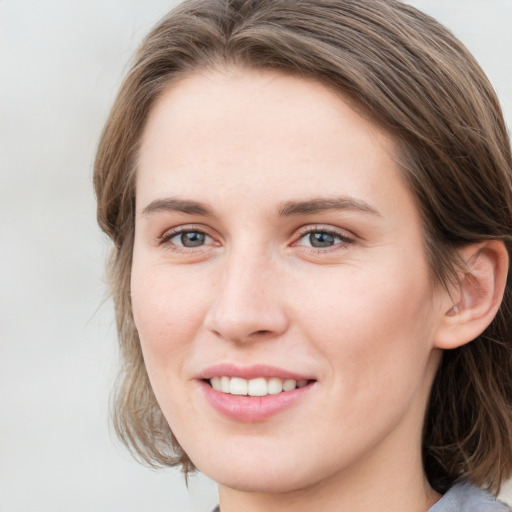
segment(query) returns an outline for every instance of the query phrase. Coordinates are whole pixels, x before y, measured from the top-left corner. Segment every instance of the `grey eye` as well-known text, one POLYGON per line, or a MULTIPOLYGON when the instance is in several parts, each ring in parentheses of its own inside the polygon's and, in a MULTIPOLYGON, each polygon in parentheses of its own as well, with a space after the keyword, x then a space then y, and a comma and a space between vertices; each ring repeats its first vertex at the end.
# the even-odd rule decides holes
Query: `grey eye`
POLYGON ((313 232, 308 235, 309 239, 309 243, 312 247, 321 248, 326 247, 330 247, 340 242, 340 238, 329 233, 323 232, 313 232))
POLYGON ((204 233, 199 231, 184 231, 173 236, 170 240, 173 244, 185 247, 198 247, 203 245, 211 241, 211 237, 204 233))
POLYGON ((345 240, 341 236, 335 233, 331 233, 327 231, 311 231, 301 237, 300 241, 300 245, 308 247, 319 248, 329 248, 341 243, 345 240))

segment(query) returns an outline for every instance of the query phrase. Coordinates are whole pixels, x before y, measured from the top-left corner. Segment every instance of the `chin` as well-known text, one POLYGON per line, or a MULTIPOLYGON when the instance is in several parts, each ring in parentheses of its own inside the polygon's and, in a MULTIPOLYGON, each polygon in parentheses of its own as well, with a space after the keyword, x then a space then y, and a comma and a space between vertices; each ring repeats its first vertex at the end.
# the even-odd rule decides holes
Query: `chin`
POLYGON ((251 460, 243 457, 233 458, 225 457, 211 461, 200 461, 196 466, 201 472, 222 486, 242 492, 261 493, 285 493, 307 488, 320 482, 328 475, 323 474, 322 468, 300 463, 295 460, 286 460, 285 456, 278 459, 270 455, 251 460))
POLYGON ((305 488, 316 482, 311 482, 290 470, 284 472, 268 471, 267 464, 261 464, 261 468, 256 471, 252 470, 239 471, 238 467, 236 471, 231 471, 227 468, 223 468, 218 471, 205 472, 206 476, 212 479, 222 486, 242 492, 273 494, 290 492, 305 488))

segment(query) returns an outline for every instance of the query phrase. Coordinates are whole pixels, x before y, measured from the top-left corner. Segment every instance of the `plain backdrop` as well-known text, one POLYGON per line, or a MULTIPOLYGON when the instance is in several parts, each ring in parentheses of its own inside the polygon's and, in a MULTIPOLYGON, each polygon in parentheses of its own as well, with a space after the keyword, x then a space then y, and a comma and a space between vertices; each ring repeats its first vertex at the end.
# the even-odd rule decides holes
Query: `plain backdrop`
MULTIPOLYGON (((216 502, 215 485, 204 477, 192 478, 188 491, 178 471, 152 471, 136 464, 108 431, 108 399, 116 368, 116 343, 111 304, 107 301, 103 277, 104 261, 109 245, 95 224, 95 206, 91 183, 93 154, 103 124, 131 54, 149 28, 177 2, 158 0, 0 0, 0 512, 209 512, 216 502)), ((447 24, 472 50, 491 79, 501 99, 510 128, 512 117, 512 0, 418 0, 413 3, 447 24)), ((512 502, 512 491, 505 489, 503 496, 512 502)))

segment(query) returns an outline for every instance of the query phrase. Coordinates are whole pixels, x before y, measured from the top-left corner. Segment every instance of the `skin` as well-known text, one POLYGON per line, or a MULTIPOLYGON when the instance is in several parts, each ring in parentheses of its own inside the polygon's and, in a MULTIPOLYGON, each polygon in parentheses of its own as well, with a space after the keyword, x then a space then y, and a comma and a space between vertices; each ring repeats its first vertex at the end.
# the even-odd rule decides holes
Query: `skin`
POLYGON ((428 485, 421 466, 421 432, 428 395, 440 358, 437 339, 453 303, 444 291, 430 282, 418 209, 397 167, 394 140, 376 125, 358 114, 341 96, 319 84, 272 72, 227 69, 192 75, 169 87, 154 105, 143 134, 136 183, 137 212, 132 274, 133 311, 149 376, 159 404, 176 437, 197 468, 218 482, 222 512, 241 511, 425 511, 439 498, 428 485), (316 381, 298 403, 263 422, 239 422, 221 415, 205 400, 197 373, 217 363, 266 364, 315 377, 316 381), (319 210, 281 211, 292 202, 330 199, 330 207, 342 197, 345 204, 319 210), (183 247, 183 232, 205 233, 203 244, 183 247), (311 247, 312 232, 328 241, 321 247, 311 247), (198 202, 205 212, 182 201, 198 202))

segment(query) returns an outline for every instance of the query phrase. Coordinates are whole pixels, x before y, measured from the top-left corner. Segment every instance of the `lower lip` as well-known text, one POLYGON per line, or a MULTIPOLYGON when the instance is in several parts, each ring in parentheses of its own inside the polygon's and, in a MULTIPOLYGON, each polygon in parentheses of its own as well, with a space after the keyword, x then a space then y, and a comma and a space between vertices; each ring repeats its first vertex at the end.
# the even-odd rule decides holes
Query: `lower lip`
POLYGON ((234 420, 242 422, 262 422, 280 413, 296 404, 299 401, 310 391, 313 386, 313 382, 303 387, 294 390, 272 395, 268 395, 260 397, 233 395, 215 390, 206 382, 201 381, 201 386, 204 394, 207 400, 214 409, 223 415, 234 420))

